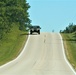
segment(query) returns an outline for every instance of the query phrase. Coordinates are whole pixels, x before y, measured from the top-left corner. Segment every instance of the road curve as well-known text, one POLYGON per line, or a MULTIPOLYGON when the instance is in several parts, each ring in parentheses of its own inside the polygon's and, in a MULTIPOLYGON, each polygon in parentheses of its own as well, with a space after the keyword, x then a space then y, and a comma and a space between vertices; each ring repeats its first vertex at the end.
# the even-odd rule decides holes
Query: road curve
POLYGON ((61 39, 58 33, 42 33, 39 35, 30 35, 30 37, 28 41, 27 45, 21 56, 17 59, 6 65, 2 67, 0 67, 0 75, 76 75, 75 73, 70 67, 67 63, 64 56, 62 44, 61 39))

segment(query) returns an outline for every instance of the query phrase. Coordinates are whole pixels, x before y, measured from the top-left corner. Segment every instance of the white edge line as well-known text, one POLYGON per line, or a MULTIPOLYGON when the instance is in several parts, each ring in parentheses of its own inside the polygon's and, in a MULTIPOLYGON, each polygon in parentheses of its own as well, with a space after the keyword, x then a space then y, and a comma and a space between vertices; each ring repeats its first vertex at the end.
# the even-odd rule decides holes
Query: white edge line
POLYGON ((66 54, 65 56, 65 51, 62 38, 61 34, 59 32, 59 37, 60 35, 62 45, 63 55, 66 62, 75 75, 76 75, 76 73, 74 69, 67 59, 66 54))
POLYGON ((1 66, 0 65, 0 69, 6 66, 7 66, 12 63, 16 61, 21 57, 25 50, 27 46, 28 42, 30 38, 30 35, 29 35, 27 40, 22 51, 19 55, 18 57, 11 61, 1 66))

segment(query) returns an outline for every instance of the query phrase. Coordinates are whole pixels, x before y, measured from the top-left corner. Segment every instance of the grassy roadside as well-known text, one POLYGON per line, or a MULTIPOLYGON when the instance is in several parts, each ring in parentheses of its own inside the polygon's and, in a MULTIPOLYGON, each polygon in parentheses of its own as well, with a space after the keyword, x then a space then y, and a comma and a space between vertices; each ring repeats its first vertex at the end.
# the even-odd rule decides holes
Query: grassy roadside
POLYGON ((61 34, 63 39, 65 51, 66 53, 66 55, 69 61, 75 69, 76 71, 76 37, 73 35, 76 33, 72 33, 66 34, 68 33, 63 33, 61 34))
POLYGON ((25 43, 25 39, 26 41, 28 36, 24 34, 26 34, 26 33, 22 31, 21 31, 17 28, 19 27, 15 25, 14 27, 13 25, 13 29, 12 27, 11 32, 6 35, 5 36, 1 41, 0 39, 0 65, 2 65, 16 58, 20 53, 25 43))

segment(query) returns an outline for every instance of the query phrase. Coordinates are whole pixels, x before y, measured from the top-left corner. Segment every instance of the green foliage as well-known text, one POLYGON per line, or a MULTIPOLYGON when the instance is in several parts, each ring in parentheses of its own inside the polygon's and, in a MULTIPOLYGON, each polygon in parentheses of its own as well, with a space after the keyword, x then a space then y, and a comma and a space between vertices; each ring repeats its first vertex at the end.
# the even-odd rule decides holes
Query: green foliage
POLYGON ((65 30, 59 32, 66 33, 72 33, 76 31, 76 24, 75 26, 73 23, 69 24, 68 28, 67 26, 65 30))
POLYGON ((67 26, 63 31, 61 30, 60 29, 60 33, 73 33, 74 34, 73 38, 74 36, 76 39, 76 25, 72 23, 70 23, 69 26, 67 26))
POLYGON ((20 54, 27 39, 26 33, 27 35, 27 33, 18 29, 20 28, 16 25, 14 24, 16 23, 11 24, 13 25, 11 31, 10 29, 10 33, 5 34, 5 38, 4 36, 2 40, 0 40, 0 66, 14 59, 20 54))
POLYGON ((2 39, 2 38, 6 33, 10 32, 11 28, 12 30, 12 25, 13 23, 16 24, 18 23, 20 25, 18 25, 20 30, 26 30, 26 26, 29 26, 31 22, 30 18, 29 20, 29 15, 28 10, 30 7, 26 0, 0 0, 0 39, 2 39))
POLYGON ((75 32, 71 33, 67 34, 69 33, 61 33, 61 34, 63 38, 64 46, 66 51, 65 51, 68 59, 75 69, 76 69, 76 38, 75 34, 76 34, 75 32))

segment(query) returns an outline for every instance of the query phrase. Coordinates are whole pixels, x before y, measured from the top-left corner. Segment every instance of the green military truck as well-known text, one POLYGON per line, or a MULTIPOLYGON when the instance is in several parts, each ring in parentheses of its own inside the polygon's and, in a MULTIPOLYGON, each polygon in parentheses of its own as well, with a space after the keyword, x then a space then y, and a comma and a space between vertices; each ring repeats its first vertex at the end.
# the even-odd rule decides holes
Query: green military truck
POLYGON ((35 33, 33 32, 38 32, 36 33, 40 34, 40 31, 41 27, 39 26, 30 26, 30 34, 35 33))

